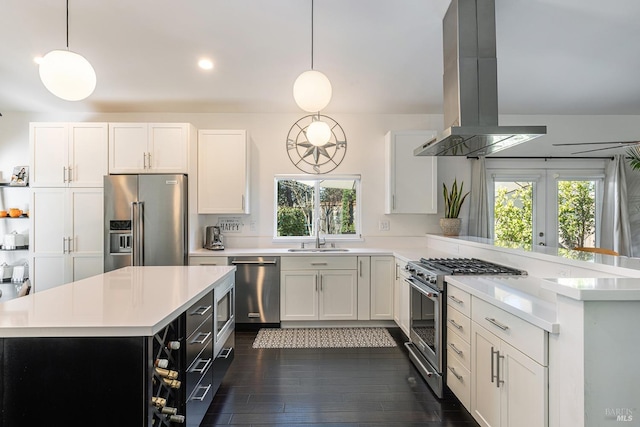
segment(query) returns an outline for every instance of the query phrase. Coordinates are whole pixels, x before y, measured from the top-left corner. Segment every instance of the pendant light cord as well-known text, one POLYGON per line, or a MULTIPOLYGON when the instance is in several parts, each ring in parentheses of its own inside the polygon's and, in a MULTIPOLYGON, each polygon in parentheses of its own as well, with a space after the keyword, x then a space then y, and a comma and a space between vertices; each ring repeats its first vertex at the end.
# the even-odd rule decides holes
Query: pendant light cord
POLYGON ((314 54, 314 0, 311 0, 311 70, 315 69, 314 68, 314 60, 313 62, 314 54))
POLYGON ((69 0, 66 0, 66 45, 68 51, 69 49, 69 0))

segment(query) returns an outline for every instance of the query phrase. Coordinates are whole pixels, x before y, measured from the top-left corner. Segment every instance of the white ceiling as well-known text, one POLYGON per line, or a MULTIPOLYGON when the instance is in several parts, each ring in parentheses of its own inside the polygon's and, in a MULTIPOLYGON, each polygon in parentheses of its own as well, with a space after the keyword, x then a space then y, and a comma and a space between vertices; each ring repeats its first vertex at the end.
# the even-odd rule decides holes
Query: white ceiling
MULTIPOLYGON (((42 87, 34 57, 65 46, 65 0, 1 0, 0 13, 0 112, 15 111, 178 112, 299 112, 292 96, 292 84, 299 74, 310 67, 311 0, 70 0, 70 49, 84 55, 96 69, 98 80, 97 89, 87 100, 75 103, 59 100, 42 87), (195 64, 204 55, 215 62, 215 70, 203 73, 195 64)), ((640 115, 640 0, 496 0, 499 103, 500 114, 590 114, 640 115)), ((315 0, 314 68, 324 72, 332 82, 334 95, 325 113, 442 113, 442 19, 450 0, 315 0)))

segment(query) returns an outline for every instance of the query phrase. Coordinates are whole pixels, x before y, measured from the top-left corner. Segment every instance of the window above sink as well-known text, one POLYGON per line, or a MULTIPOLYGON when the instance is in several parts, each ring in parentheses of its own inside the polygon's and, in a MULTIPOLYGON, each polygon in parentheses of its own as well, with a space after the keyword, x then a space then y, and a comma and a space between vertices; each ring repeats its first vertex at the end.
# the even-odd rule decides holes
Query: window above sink
MULTIPOLYGON (((308 242, 316 239, 319 224, 319 236, 323 241, 354 240, 361 240, 361 202, 360 175, 276 175, 274 181, 274 241, 287 241, 308 242)), ((307 252, 318 251, 345 251, 340 248, 296 248, 290 252, 303 251, 307 252)))

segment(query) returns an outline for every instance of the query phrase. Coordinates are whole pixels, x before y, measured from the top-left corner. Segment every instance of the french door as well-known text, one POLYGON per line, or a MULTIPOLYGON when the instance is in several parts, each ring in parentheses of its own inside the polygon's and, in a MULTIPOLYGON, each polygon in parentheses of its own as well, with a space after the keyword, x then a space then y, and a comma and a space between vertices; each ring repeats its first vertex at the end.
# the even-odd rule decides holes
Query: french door
POLYGON ((492 212, 494 231, 494 239, 502 244, 512 246, 530 247, 535 245, 558 247, 569 249, 580 246, 597 246, 599 239, 598 233, 602 200, 603 171, 579 170, 528 169, 520 171, 508 170, 488 170, 489 205, 492 212))

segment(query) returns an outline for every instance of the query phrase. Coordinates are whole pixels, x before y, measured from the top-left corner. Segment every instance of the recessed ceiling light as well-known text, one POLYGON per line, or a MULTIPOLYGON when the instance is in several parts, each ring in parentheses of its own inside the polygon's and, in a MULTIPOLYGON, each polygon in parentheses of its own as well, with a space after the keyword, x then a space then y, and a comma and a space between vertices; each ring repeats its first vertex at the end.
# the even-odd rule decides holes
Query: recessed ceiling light
POLYGON ((210 70, 213 69, 213 65, 214 66, 212 61, 208 59, 200 59, 198 62, 198 66, 202 69, 206 70, 210 70))
POLYGON ((35 57, 34 58, 34 62, 39 65, 42 62, 43 58, 42 56, 37 56, 35 57))

